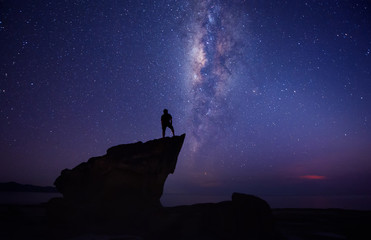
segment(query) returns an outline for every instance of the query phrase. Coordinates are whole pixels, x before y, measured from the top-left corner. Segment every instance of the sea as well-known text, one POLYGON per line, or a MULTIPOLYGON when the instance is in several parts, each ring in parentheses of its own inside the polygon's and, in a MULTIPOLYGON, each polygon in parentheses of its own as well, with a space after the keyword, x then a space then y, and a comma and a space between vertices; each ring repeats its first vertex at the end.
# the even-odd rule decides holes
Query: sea
MULTIPOLYGON (((355 210, 371 210, 371 195, 333 196, 282 196, 270 195, 262 196, 256 195, 265 200, 273 209, 286 208, 311 208, 324 209, 333 208, 355 210)), ((198 195, 188 194, 166 193, 162 196, 161 201, 162 205, 168 207, 180 205, 189 205, 199 203, 214 203, 231 200, 231 196, 223 195, 198 195)), ((59 193, 26 192, 0 192, 0 204, 16 204, 29 205, 45 203, 52 198, 63 196, 59 193)))

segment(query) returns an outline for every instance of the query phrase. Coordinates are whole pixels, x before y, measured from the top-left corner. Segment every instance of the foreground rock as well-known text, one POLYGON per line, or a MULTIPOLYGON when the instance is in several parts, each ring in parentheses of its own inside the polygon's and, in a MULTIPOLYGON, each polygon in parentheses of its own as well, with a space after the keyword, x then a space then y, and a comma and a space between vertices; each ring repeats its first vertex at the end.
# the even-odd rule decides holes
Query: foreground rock
POLYGON ((270 206, 263 200, 255 196, 238 193, 233 193, 232 200, 215 203, 207 203, 170 207, 155 208, 145 213, 137 209, 135 214, 121 211, 119 215, 100 218, 95 215, 87 217, 76 216, 76 213, 82 210, 77 208, 71 209, 61 205, 59 211, 61 217, 64 214, 69 217, 58 222, 57 227, 53 231, 58 233, 60 239, 71 239, 75 236, 85 235, 90 236, 94 235, 99 236, 108 235, 115 236, 120 236, 118 239, 169 240, 177 239, 178 240, 218 240, 259 239, 263 240, 282 239, 274 224, 274 218, 270 206))
POLYGON ((55 216, 56 219, 89 217, 118 217, 142 214, 147 214, 147 212, 156 208, 161 207, 160 201, 163 191, 164 184, 168 174, 173 173, 177 162, 177 158, 185 138, 185 134, 169 138, 165 138, 149 141, 144 143, 140 142, 120 145, 108 149, 106 155, 98 157, 94 157, 82 163, 71 170, 67 169, 63 170, 61 174, 54 183, 58 191, 63 194, 63 198, 53 199, 50 203, 49 211, 51 216, 55 216))
MULTIPOLYGON (((156 223, 158 224, 152 226, 154 228, 166 225, 175 226, 172 228, 167 228, 167 233, 164 227, 161 229, 154 229, 155 234, 149 234, 145 235, 139 234, 132 236, 122 230, 114 232, 102 232, 97 227, 92 225, 91 228, 84 231, 78 225, 78 231, 73 232, 72 226, 66 225, 53 225, 49 223, 45 214, 45 205, 18 205, 0 204, 0 239, 22 240, 27 239, 67 239, 71 240, 96 239, 136 240, 157 239, 199 239, 201 238, 187 238, 186 236, 195 235, 197 231, 202 231, 202 225, 206 232, 205 225, 209 222, 198 219, 191 221, 190 215, 197 216, 196 209, 200 208, 200 204, 192 206, 184 206, 172 208, 165 208, 164 211, 173 212, 173 215, 163 214, 168 217, 156 223), (159 231, 165 231, 165 236, 161 237, 159 231), (194 209, 193 213, 186 211, 189 209, 194 209), (184 221, 182 225, 176 224, 180 221, 184 221), (183 233, 185 236, 179 236, 183 233), (186 215, 182 218, 179 216, 186 215)), ((344 210, 342 209, 272 209, 275 225, 275 234, 270 239, 297 239, 316 240, 321 239, 332 240, 347 239, 358 240, 371 239, 370 227, 371 225, 371 211, 344 210)), ((234 224, 233 220, 229 222, 221 227, 210 228, 208 236, 201 239, 211 239, 211 235, 220 235, 214 239, 220 239, 228 233, 219 233, 229 225, 234 224)), ((235 233, 231 232, 225 239, 260 239, 246 236, 234 237, 235 233)), ((201 204, 210 209, 218 205, 222 205, 225 203, 219 203, 215 204, 201 204)), ((220 220, 209 217, 211 225, 220 220)), ((253 219, 250 213, 243 217, 253 219)), ((199 212, 199 214, 207 218, 207 214, 199 212)), ((253 225, 245 225, 250 227, 250 232, 253 225)))
POLYGON ((159 215, 155 216, 150 226, 151 227, 148 239, 211 239, 215 240, 230 239, 277 239, 277 235, 274 230, 274 225, 272 212, 269 205, 263 200, 255 196, 238 193, 233 193, 232 197, 232 201, 225 201, 217 203, 207 203, 184 206, 165 208, 161 211, 159 215))
POLYGON ((185 138, 184 134, 179 136, 154 140, 144 143, 140 142, 132 144, 120 145, 108 149, 106 155, 92 158, 71 170, 65 168, 55 182, 56 189, 63 194, 63 198, 56 198, 49 201, 47 208, 49 220, 63 230, 63 238, 70 238, 75 235, 90 233, 99 234, 126 234, 135 236, 139 239, 257 239, 274 239, 273 220, 271 209, 265 201, 256 197, 239 193, 234 193, 231 200, 218 203, 197 204, 188 206, 168 207, 162 207, 160 201, 167 175, 174 172, 178 156, 185 138))

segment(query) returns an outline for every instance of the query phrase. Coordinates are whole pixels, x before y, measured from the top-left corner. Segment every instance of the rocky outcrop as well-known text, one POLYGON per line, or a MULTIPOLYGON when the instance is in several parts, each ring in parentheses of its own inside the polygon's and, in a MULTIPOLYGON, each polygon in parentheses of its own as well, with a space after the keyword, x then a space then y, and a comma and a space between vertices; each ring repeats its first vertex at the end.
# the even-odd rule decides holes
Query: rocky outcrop
POLYGON ((174 172, 178 156, 185 138, 185 133, 184 135, 152 140, 144 143, 140 142, 129 144, 123 144, 110 148, 104 156, 94 157, 80 164, 71 170, 67 169, 63 170, 60 176, 56 179, 54 184, 59 192, 63 194, 63 199, 55 200, 54 198, 54 203, 64 207, 68 206, 76 208, 80 210, 83 209, 90 214, 102 212, 106 215, 111 215, 131 212, 136 213, 139 208, 141 210, 150 208, 159 207, 165 181, 168 175, 174 172))
POLYGON ((215 203, 205 203, 186 206, 180 206, 165 208, 161 211, 161 214, 155 217, 150 225, 151 226, 149 239, 211 239, 215 240, 234 239, 275 239, 273 216, 269 205, 262 199, 255 196, 239 193, 232 193, 232 200, 215 203))
POLYGON ((109 149, 104 156, 95 157, 79 165, 71 170, 65 168, 55 182, 56 189, 63 194, 63 198, 56 198, 49 201, 47 208, 49 220, 57 224, 69 236, 85 233, 108 234, 126 234, 135 236, 135 239, 228 239, 274 239, 274 229, 271 209, 265 201, 255 196, 238 193, 234 193, 231 200, 218 203, 207 203, 173 207, 161 207, 160 198, 163 192, 163 187, 168 174, 174 173, 178 155, 181 149, 185 135, 153 140, 145 143, 141 142, 116 146, 109 149))

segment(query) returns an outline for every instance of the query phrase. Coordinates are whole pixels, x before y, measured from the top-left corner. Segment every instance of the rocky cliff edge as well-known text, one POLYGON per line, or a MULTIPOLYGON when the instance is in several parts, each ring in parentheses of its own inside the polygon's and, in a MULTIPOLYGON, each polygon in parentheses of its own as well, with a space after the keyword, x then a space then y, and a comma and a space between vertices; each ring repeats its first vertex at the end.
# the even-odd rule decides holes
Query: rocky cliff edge
POLYGON ((88 206, 110 206, 118 204, 124 206, 152 206, 160 205, 160 201, 163 191, 163 186, 169 173, 174 173, 178 156, 183 144, 185 137, 185 133, 183 135, 152 140, 144 143, 140 142, 129 144, 123 144, 109 148, 104 156, 94 157, 70 170, 66 169, 62 171, 60 176, 56 179, 54 184, 59 192, 63 194, 64 201, 69 204, 88 206))

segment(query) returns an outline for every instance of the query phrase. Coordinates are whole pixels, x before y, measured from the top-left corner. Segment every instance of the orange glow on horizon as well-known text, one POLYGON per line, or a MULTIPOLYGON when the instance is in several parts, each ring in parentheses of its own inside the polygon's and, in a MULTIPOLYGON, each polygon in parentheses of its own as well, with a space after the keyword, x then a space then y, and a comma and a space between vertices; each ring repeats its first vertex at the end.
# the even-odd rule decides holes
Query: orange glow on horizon
POLYGON ((317 180, 323 180, 327 178, 325 176, 315 175, 306 175, 298 177, 302 179, 317 180))

